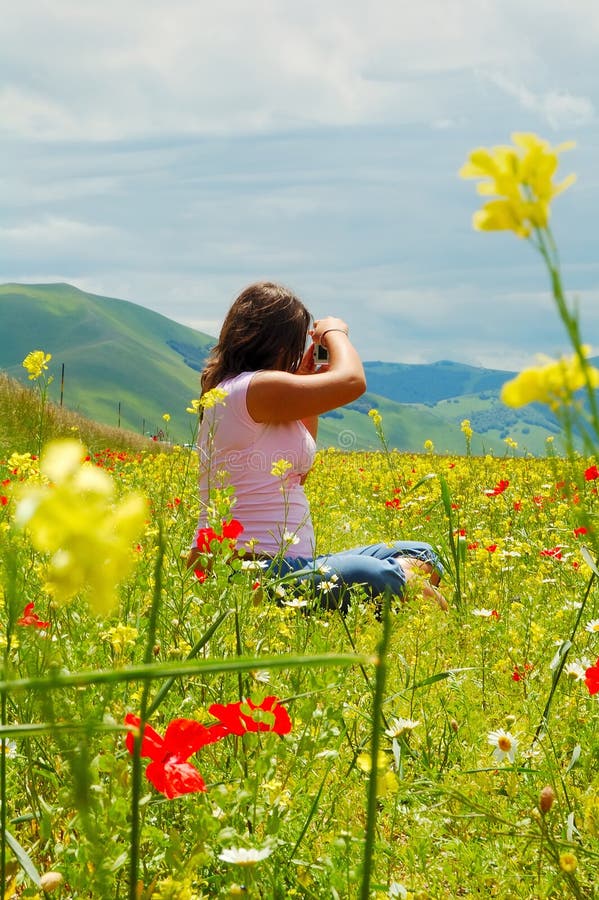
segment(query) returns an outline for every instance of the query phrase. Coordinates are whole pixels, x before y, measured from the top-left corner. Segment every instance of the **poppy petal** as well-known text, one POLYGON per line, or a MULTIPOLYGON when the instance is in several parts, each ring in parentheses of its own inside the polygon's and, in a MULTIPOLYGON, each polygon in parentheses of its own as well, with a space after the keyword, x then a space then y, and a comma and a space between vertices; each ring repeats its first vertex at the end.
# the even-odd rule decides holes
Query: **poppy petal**
POLYGON ((146 776, 158 791, 162 793, 170 800, 189 793, 206 791, 206 785, 201 775, 189 762, 171 756, 164 762, 151 762, 146 769, 146 776))

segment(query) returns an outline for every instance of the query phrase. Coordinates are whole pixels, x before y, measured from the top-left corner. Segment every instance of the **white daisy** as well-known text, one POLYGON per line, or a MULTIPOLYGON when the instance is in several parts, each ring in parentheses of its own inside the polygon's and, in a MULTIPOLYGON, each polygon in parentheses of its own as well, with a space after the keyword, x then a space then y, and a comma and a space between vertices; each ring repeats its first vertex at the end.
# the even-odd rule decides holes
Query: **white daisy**
POLYGON ((478 617, 490 618, 493 614, 493 610, 484 608, 479 609, 473 609, 471 614, 478 617))
POLYGON ((585 669, 577 662, 568 662, 564 667, 564 674, 573 680, 578 681, 585 681, 585 669))
POLYGON ((498 729, 489 733, 488 738, 488 743, 494 747, 493 756, 498 763, 502 762, 507 758, 511 764, 514 762, 516 753, 518 748, 518 741, 511 733, 502 729, 498 729))
POLYGON ((599 632, 599 619, 593 619, 588 622, 585 626, 585 630, 591 633, 595 633, 599 632))
POLYGON ((271 673, 267 670, 257 670, 250 672, 251 677, 258 683, 269 683, 271 677, 271 673))
POLYGON ((249 559, 247 560, 242 560, 241 565, 242 570, 251 572, 266 569, 271 564, 266 560, 259 560, 249 559))
POLYGON ((402 734, 411 731, 421 724, 420 721, 403 718, 393 718, 390 723, 390 727, 384 733, 390 737, 397 738, 402 734))
POLYGON ((318 586, 319 590, 327 591, 331 591, 340 586, 336 583, 337 577, 333 576, 329 581, 323 580, 319 582, 318 586))
POLYGON ((267 858, 272 854, 272 847, 263 847, 262 849, 254 848, 231 848, 225 849, 219 854, 218 858, 225 862, 242 866, 251 866, 267 858))

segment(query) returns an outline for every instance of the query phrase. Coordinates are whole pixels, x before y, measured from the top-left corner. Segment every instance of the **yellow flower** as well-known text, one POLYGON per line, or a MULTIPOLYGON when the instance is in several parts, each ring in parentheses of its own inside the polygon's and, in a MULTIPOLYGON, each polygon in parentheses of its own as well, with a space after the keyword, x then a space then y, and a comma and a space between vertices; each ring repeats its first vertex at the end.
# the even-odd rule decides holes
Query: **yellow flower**
POLYGON ((428 452, 432 452, 434 449, 434 444, 432 440, 428 439, 424 442, 424 449, 428 452))
POLYGON ((193 399, 190 404, 186 409, 187 412, 191 414, 195 414, 195 415, 199 414, 200 408, 200 399, 193 399))
MULTIPOLYGON (((504 385, 501 392, 501 399, 507 406, 518 407, 534 402, 545 403, 555 410, 561 405, 571 403, 574 393, 586 385, 585 370, 591 386, 595 389, 599 384, 599 370, 585 363, 584 368, 577 355, 554 360, 540 355, 539 361, 544 363, 536 368, 526 369, 504 385)), ((589 347, 583 347, 585 358, 589 353, 589 347)))
POLYGON ((22 477, 36 477, 39 473, 39 464, 37 460, 33 458, 30 452, 21 454, 13 451, 7 462, 8 469, 15 472, 22 477))
POLYGON ((199 406, 205 409, 210 409, 221 403, 225 406, 226 397, 228 396, 228 392, 221 388, 216 387, 203 394, 199 401, 199 406))
POLYGON ((461 423, 461 430, 467 439, 471 438, 473 434, 473 430, 471 426, 471 423, 469 419, 464 419, 461 423))
POLYGON ((271 470, 271 476, 276 477, 282 478, 292 467, 292 463, 287 459, 281 458, 273 463, 271 470))
POLYGON ((49 556, 47 578, 48 590, 60 600, 68 600, 78 593, 87 591, 90 604, 100 614, 107 613, 115 603, 117 586, 128 574, 134 563, 133 543, 139 536, 147 514, 146 502, 141 495, 132 493, 117 502, 114 497, 114 484, 108 473, 82 460, 86 451, 78 441, 70 439, 49 444, 41 458, 41 470, 52 485, 24 485, 15 515, 15 523, 26 530, 35 549, 49 556))
POLYGON ((114 653, 118 656, 122 655, 126 649, 134 646, 138 635, 138 630, 134 627, 123 624, 119 624, 108 629, 102 636, 103 638, 111 643, 114 653))
POLYGON ((578 863, 577 858, 572 852, 565 851, 560 854, 559 861, 560 868, 567 873, 572 873, 576 870, 578 863))
POLYGON ((382 422, 382 417, 377 409, 374 408, 369 411, 368 415, 372 419, 375 426, 379 426, 382 422))
POLYGON ((514 133, 511 138, 515 146, 498 146, 490 148, 478 148, 472 151, 467 162, 460 171, 460 177, 482 179, 477 186, 478 194, 497 198, 487 201, 480 210, 474 213, 473 224, 477 230, 512 230, 521 238, 527 238, 534 229, 544 228, 548 225, 551 200, 570 186, 576 180, 573 174, 557 185, 553 179, 558 166, 560 153, 574 146, 571 142, 553 147, 533 133, 514 133))
POLYGON ((169 413, 165 413, 162 417, 163 421, 167 422, 166 423, 170 422, 171 418, 170 414, 169 413))
POLYGON ((52 354, 47 354, 41 350, 36 350, 29 353, 22 362, 22 366, 29 372, 28 376, 29 380, 37 380, 48 368, 48 364, 52 358, 52 354))

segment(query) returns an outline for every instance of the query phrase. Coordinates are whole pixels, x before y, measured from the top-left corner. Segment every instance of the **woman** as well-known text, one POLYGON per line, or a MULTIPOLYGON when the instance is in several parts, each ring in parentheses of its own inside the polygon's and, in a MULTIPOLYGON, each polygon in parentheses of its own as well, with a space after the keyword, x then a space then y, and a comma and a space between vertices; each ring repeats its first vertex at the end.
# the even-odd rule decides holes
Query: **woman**
POLYGON ((423 593, 447 609, 447 603, 435 587, 443 569, 429 544, 413 542, 378 544, 323 556, 316 555, 314 531, 303 485, 315 456, 318 415, 354 401, 367 389, 362 363, 348 336, 348 327, 343 320, 330 316, 310 324, 311 317, 304 304, 286 288, 265 281, 246 288, 232 304, 201 377, 204 408, 198 439, 200 459, 200 519, 189 561, 190 566, 198 555, 201 530, 215 522, 214 496, 233 488, 235 517, 243 526, 243 547, 279 575, 294 573, 297 580, 320 586, 323 605, 348 607, 347 586, 360 585, 368 597, 376 600, 387 592, 403 597, 409 580, 420 578, 423 593), (315 366, 314 345, 322 345, 328 352, 328 365, 315 366), (312 341, 306 350, 308 335, 312 341))

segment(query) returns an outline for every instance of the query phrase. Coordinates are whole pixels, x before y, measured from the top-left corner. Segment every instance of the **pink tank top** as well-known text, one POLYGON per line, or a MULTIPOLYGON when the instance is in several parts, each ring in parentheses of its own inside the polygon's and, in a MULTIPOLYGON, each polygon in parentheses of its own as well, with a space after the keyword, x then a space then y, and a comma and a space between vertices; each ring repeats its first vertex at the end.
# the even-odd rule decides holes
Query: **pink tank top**
POLYGON ((223 381, 218 387, 228 393, 224 401, 205 411, 198 435, 198 447, 200 459, 199 491, 200 495, 200 513, 198 529, 206 526, 206 513, 211 491, 224 484, 234 487, 235 504, 231 516, 241 522, 244 530, 237 542, 240 547, 252 542, 256 553, 262 554, 312 557, 314 553, 314 535, 309 506, 301 481, 313 464, 316 447, 314 439, 300 421, 277 423, 257 423, 250 417, 246 403, 247 389, 255 372, 247 372, 223 381), (273 466, 283 460, 290 464, 283 475, 272 475, 273 466))

